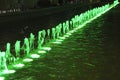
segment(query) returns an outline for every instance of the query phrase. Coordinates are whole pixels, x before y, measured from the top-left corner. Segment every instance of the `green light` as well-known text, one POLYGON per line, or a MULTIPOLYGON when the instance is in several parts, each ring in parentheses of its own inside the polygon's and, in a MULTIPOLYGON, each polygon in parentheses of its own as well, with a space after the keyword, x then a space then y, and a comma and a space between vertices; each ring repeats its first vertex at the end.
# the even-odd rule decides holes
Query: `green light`
POLYGON ((25 62, 32 62, 33 60, 34 59, 27 58, 22 60, 25 62))
POLYGON ((7 43, 6 48, 6 53, 5 51, 6 55, 6 58, 9 58, 11 56, 10 47, 11 49, 11 44, 9 43, 7 43))
POLYGON ((31 54, 31 58, 39 58, 40 56, 41 55, 35 54, 31 54))
POLYGON ((40 50, 37 52, 41 54, 42 53, 46 53, 46 51, 42 50, 40 50))
POLYGON ((25 65, 21 63, 17 64, 16 64, 13 66, 17 68, 21 68, 25 65))

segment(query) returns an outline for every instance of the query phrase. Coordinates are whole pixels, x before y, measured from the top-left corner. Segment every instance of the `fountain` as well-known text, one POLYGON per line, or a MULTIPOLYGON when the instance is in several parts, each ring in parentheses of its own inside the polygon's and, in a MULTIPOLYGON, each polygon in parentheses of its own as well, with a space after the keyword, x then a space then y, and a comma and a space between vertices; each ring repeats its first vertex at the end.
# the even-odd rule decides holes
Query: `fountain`
MULTIPOLYGON (((27 38, 24 39, 24 42, 22 47, 19 45, 21 45, 20 42, 22 42, 17 40, 14 46, 15 46, 15 51, 16 55, 14 57, 11 53, 11 47, 10 43, 7 43, 6 47, 6 51, 5 52, 1 52, 0 50, 0 76, 4 74, 14 73, 16 71, 14 70, 9 70, 8 67, 9 69, 8 65, 10 65, 14 60, 14 62, 16 61, 15 57, 19 59, 21 55, 20 53, 22 49, 23 50, 25 55, 22 57, 25 58, 21 61, 26 62, 30 62, 34 60, 32 59, 31 58, 39 58, 40 56, 40 54, 46 53, 51 50, 51 47, 45 47, 44 45, 46 38, 47 38, 51 39, 52 36, 52 39, 51 41, 56 41, 53 43, 61 44, 63 40, 70 36, 74 32, 86 25, 88 23, 100 16, 109 10, 113 7, 114 7, 119 3, 118 0, 115 0, 113 4, 108 4, 104 6, 95 8, 91 10, 85 11, 87 12, 82 13, 79 15, 77 15, 74 17, 69 21, 68 20, 65 22, 61 23, 55 27, 51 29, 47 29, 47 31, 43 30, 38 32, 37 43, 38 43, 37 45, 37 49, 36 49, 34 43, 35 45, 35 35, 32 33, 30 33, 30 37, 29 39, 27 38), (38 53, 34 54, 28 55, 35 49, 38 51, 36 52, 38 53), (32 57, 30 58, 26 58, 24 57, 29 57, 27 56, 32 57)), ((17 62, 15 63, 19 63, 12 66, 16 67, 23 67, 24 65, 24 64, 17 62)), ((0 79, 2 78, 4 77, 0 77, 0 79)))
POLYGON ((29 37, 30 45, 30 51, 34 49, 34 45, 35 37, 33 33, 30 33, 30 39, 29 37))
POLYGON ((63 30, 63 34, 65 34, 65 31, 66 27, 64 22, 62 25, 63 30))
POLYGON ((11 46, 10 43, 7 43, 6 48, 6 53, 5 51, 6 55, 5 53, 6 57, 6 61, 7 60, 10 62, 8 63, 12 62, 15 62, 15 57, 11 54, 10 49, 11 46))
POLYGON ((8 70, 7 66, 6 57, 6 53, 4 52, 0 52, 0 75, 5 74, 15 73, 15 70, 8 70))
POLYGON ((17 40, 15 44, 15 49, 17 59, 18 58, 20 58, 20 41, 17 40))
POLYGON ((56 36, 56 32, 55 28, 52 28, 52 37, 55 41, 56 36))
POLYGON ((38 33, 38 49, 42 49, 41 48, 44 42, 44 38, 42 36, 42 32, 40 30, 38 33))
POLYGON ((46 31, 44 30, 41 31, 41 35, 44 39, 46 36, 46 31))
POLYGON ((6 48, 6 57, 8 60, 11 56, 10 49, 10 43, 7 43, 6 48))
POLYGON ((0 52, 0 71, 3 70, 8 70, 7 67, 6 59, 5 52, 0 52))
POLYGON ((47 35, 49 39, 50 37, 50 29, 47 29, 47 35))
POLYGON ((30 50, 29 41, 27 37, 26 39, 25 37, 23 46, 24 54, 28 56, 30 52, 30 50))
POLYGON ((24 61, 22 62, 29 62, 33 61, 33 59, 27 58, 26 58, 22 60, 24 61))

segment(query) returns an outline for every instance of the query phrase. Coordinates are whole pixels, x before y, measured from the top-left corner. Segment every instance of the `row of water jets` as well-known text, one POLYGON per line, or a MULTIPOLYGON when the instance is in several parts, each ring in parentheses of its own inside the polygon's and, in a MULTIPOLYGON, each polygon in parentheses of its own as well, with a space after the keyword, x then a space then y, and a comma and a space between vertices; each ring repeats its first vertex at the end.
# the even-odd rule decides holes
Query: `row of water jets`
MULTIPOLYGON (((20 60, 31 55, 34 50, 38 50, 38 51, 44 48, 42 47, 47 43, 51 42, 58 43, 57 41, 59 41, 65 39, 65 37, 67 37, 77 30, 84 26, 85 25, 82 25, 87 23, 95 17, 101 15, 99 14, 103 14, 104 12, 118 4, 118 0, 115 0, 113 4, 107 4, 104 6, 95 8, 91 10, 86 11, 86 12, 79 15, 77 15, 69 21, 67 21, 63 23, 61 23, 55 27, 50 29, 39 31, 37 37, 32 33, 30 33, 30 37, 29 38, 25 38, 23 42, 23 45, 21 45, 21 41, 17 40, 15 44, 14 45, 14 52, 15 53, 11 52, 11 44, 9 43, 7 43, 6 47, 6 51, 0 51, 0 76, 8 73, 13 73, 8 71, 10 71, 9 67, 10 65, 14 65, 19 63, 19 59, 20 60)), ((12 68, 13 70, 13 67, 12 68)))

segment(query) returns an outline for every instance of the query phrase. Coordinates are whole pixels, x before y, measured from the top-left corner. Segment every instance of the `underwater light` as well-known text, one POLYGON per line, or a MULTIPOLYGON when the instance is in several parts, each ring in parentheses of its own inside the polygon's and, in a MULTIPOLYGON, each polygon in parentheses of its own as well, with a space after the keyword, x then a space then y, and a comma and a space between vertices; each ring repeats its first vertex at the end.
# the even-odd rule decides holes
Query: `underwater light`
POLYGON ((35 54, 31 54, 31 58, 39 58, 40 56, 41 55, 35 54))
POLYGON ((51 43, 55 44, 62 44, 62 42, 56 41, 51 43))
POLYGON ((51 49, 51 47, 42 47, 41 49, 48 51, 52 50, 51 49))
POLYGON ((15 64, 14 67, 19 68, 23 67, 25 65, 21 63, 17 64, 15 64))
POLYGON ((5 74, 11 74, 17 72, 14 70, 4 70, 0 73, 5 74))
POLYGON ((39 50, 38 53, 45 53, 47 52, 43 50, 39 50))
POLYGON ((4 80, 6 78, 4 77, 0 77, 0 80, 4 80))
POLYGON ((29 62, 33 61, 33 59, 27 58, 22 60, 25 62, 29 62))

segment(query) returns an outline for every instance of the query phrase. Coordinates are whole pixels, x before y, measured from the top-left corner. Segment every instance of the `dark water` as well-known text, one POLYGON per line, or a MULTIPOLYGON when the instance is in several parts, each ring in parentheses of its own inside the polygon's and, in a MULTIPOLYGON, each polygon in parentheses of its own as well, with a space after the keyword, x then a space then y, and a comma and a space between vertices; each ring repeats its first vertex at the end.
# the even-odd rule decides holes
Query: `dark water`
POLYGON ((33 63, 27 63, 25 67, 19 70, 14 74, 8 75, 6 75, 6 79, 11 80, 120 80, 120 76, 119 78, 120 72, 120 57, 119 59, 120 53, 120 42, 119 44, 120 38, 120 26, 119 28, 120 22, 120 5, 118 6, 92 22, 88 24, 83 28, 74 33, 74 34, 65 40, 62 44, 58 45, 52 45, 52 50, 49 52, 43 55, 42 54, 43 58, 41 58, 32 62, 33 63))

